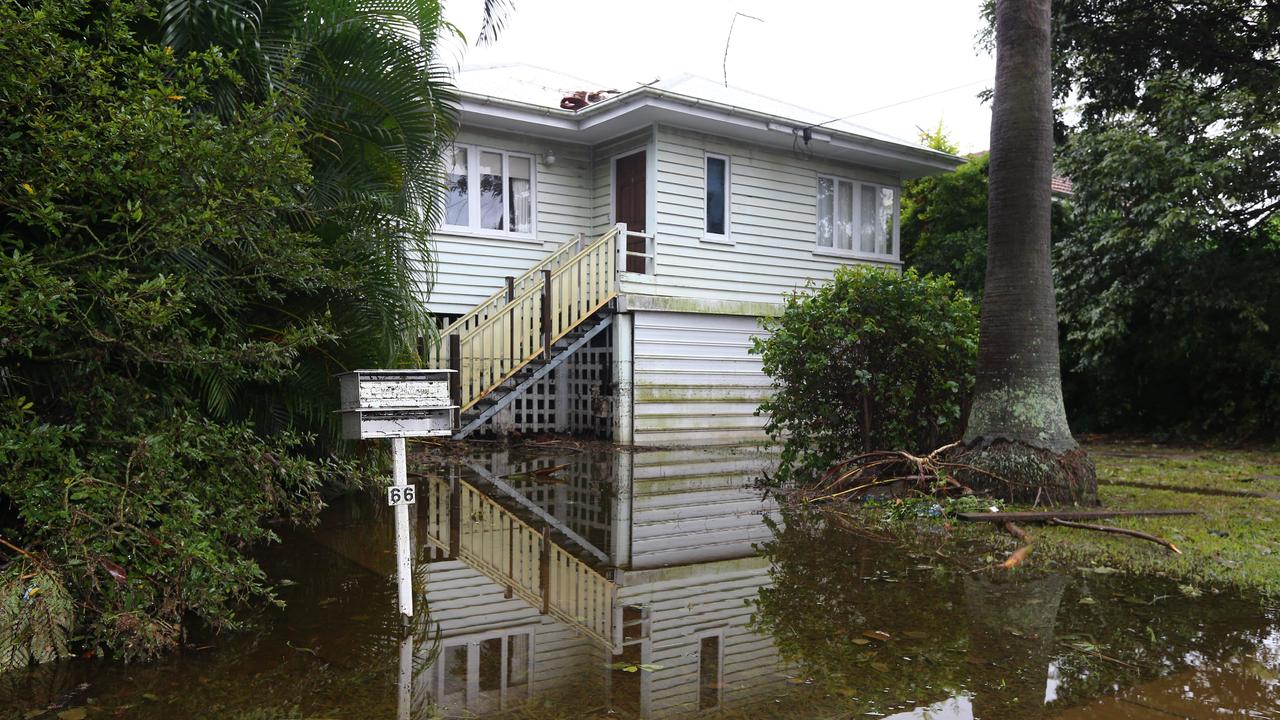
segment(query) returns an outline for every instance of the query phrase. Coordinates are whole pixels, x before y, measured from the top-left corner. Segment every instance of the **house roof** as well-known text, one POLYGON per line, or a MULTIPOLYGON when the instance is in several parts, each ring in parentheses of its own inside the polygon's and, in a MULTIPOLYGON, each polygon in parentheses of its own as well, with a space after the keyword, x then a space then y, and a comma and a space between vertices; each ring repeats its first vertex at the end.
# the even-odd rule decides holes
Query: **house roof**
POLYGON ((594 144, 660 122, 796 152, 890 170, 908 178, 952 170, 964 161, 960 158, 923 147, 817 111, 688 74, 623 88, 530 65, 496 65, 465 68, 456 77, 462 98, 462 123, 468 125, 504 129, 561 141, 594 144), (560 100, 581 89, 621 91, 574 111, 561 109, 560 100))

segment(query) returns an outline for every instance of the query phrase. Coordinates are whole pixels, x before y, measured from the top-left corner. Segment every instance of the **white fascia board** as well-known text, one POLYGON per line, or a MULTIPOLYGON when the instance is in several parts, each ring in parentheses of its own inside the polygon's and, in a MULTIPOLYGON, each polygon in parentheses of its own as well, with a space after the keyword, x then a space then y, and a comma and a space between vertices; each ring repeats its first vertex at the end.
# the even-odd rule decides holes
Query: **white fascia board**
MULTIPOLYGON (((680 126, 682 118, 725 126, 751 135, 748 141, 779 145, 790 144, 795 135, 811 125, 768 114, 648 87, 641 87, 576 112, 538 106, 486 96, 463 94, 462 108, 465 125, 469 115, 476 125, 527 132, 539 129, 547 137, 577 143, 594 144, 619 134, 610 126, 633 114, 648 110, 642 122, 665 122, 680 126)), ((867 162, 899 171, 906 177, 915 177, 953 170, 964 162, 962 158, 927 148, 921 148, 826 128, 813 128, 808 148, 813 154, 853 162, 867 162)))

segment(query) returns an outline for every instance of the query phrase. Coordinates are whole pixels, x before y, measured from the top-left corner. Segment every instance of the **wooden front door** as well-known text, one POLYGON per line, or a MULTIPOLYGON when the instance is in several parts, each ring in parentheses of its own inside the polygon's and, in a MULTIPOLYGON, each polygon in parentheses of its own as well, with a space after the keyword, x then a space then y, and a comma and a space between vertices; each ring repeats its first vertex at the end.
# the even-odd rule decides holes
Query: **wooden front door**
MULTIPOLYGON (((626 224, 628 232, 645 233, 647 216, 646 187, 646 154, 644 150, 617 159, 615 163, 614 189, 614 212, 615 222, 626 224)), ((646 273, 646 258, 628 254, 625 271, 629 272, 646 273)), ((626 245, 629 253, 644 253, 646 244, 645 237, 626 237, 626 245)))

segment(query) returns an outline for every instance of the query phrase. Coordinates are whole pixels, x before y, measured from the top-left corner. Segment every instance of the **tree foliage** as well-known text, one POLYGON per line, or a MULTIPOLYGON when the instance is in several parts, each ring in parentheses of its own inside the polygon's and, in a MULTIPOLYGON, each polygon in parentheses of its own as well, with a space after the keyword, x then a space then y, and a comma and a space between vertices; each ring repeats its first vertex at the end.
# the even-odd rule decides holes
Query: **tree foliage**
POLYGON ((978 320, 973 304, 945 277, 921 276, 911 269, 904 273, 861 266, 838 267, 832 281, 788 296, 781 316, 763 321, 764 337, 754 339, 753 353, 761 355, 765 372, 773 378, 774 392, 757 411, 768 415, 767 433, 785 446, 776 480, 806 482, 841 459, 876 449, 930 450, 959 435, 963 413, 962 404, 972 388, 978 320))
POLYGON ((430 229, 440 221, 439 161, 456 128, 456 97, 447 70, 436 62, 436 43, 445 25, 439 0, 285 0, 251 4, 240 0, 165 0, 148 34, 176 53, 215 51, 226 57, 237 78, 215 79, 201 108, 227 119, 238 114, 243 103, 261 103, 276 95, 289 99, 303 131, 302 149, 311 166, 311 181, 304 186, 305 208, 288 216, 293 228, 316 235, 337 253, 331 268, 344 276, 343 286, 284 296, 281 303, 303 314, 320 310, 329 313, 338 341, 300 353, 298 369, 289 380, 268 385, 245 384, 231 377, 210 378, 210 386, 220 388, 221 405, 236 417, 250 417, 262 428, 273 430, 300 426, 318 431, 324 439, 336 438, 334 373, 346 368, 395 366, 414 360, 418 340, 435 331, 423 300, 431 282, 430 229))
POLYGON ((318 207, 306 93, 267 91, 257 100, 242 99, 231 112, 217 112, 216 93, 245 83, 219 47, 187 54, 140 39, 136 31, 152 21, 147 2, 90 3, 86 0, 44 0, 0 5, 0 125, 6 138, 0 156, 0 348, 0 534, 41 570, 21 588, 23 596, 54 573, 76 602, 78 636, 89 645, 113 648, 127 658, 150 656, 180 644, 190 617, 216 629, 235 627, 241 603, 270 596, 262 571, 245 553, 252 543, 272 540, 268 518, 307 519, 320 508, 320 488, 358 477, 353 464, 317 455, 316 438, 290 409, 329 407, 333 394, 284 402, 317 374, 339 369, 341 358, 375 356, 404 340, 377 338, 377 352, 360 345, 376 334, 377 320, 365 336, 353 334, 350 307, 383 309, 389 301, 368 283, 366 264, 387 250, 363 235, 358 215, 334 219, 342 203, 318 207), (271 428, 249 410, 264 397, 261 407, 284 409, 271 428), (330 358, 324 370, 307 358, 330 358))
POLYGON ((953 172, 904 182, 900 216, 902 257, 905 264, 923 273, 950 274, 957 286, 976 300, 982 297, 986 264, 987 220, 987 153, 977 153, 967 157, 965 162, 953 172))
MULTIPOLYGON (((967 155, 964 163, 951 173, 904 181, 901 205, 901 225, 902 257, 905 265, 923 273, 950 274, 957 286, 979 302, 983 296, 987 254, 987 202, 989 153, 981 152, 967 155)), ((1072 231, 1070 201, 1061 199, 1054 202, 1051 220, 1051 242, 1056 243, 1072 231)), ((937 150, 936 142, 949 143, 942 129, 921 138, 937 150)))
POLYGON ((1074 402, 1097 427, 1181 430, 1275 437, 1280 428, 1280 302, 1280 128, 1280 4, 1250 0, 1208 0, 1196 3, 1075 0, 1056 3, 1055 89, 1061 99, 1075 98, 1079 119, 1068 126, 1059 161, 1076 185, 1075 218, 1080 228, 1057 247, 1056 262, 1065 335, 1065 354, 1074 402))

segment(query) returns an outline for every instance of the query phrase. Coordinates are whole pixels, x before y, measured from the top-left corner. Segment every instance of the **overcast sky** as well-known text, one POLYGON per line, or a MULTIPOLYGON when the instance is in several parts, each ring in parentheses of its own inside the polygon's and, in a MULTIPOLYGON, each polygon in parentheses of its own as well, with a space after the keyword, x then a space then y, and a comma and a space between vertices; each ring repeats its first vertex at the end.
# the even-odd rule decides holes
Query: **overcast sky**
POLYGON ((988 148, 990 106, 979 101, 976 94, 992 85, 995 59, 975 49, 981 0, 631 0, 517 0, 495 45, 476 48, 474 42, 482 17, 483 0, 446 0, 446 16, 466 34, 471 44, 452 43, 447 52, 454 65, 485 65, 516 62, 537 65, 592 80, 603 88, 625 90, 656 78, 689 72, 722 81, 725 43, 736 12, 760 18, 737 17, 727 58, 728 84, 837 116, 855 115, 849 121, 905 139, 916 140, 919 127, 935 127, 940 119, 965 153, 988 148))

